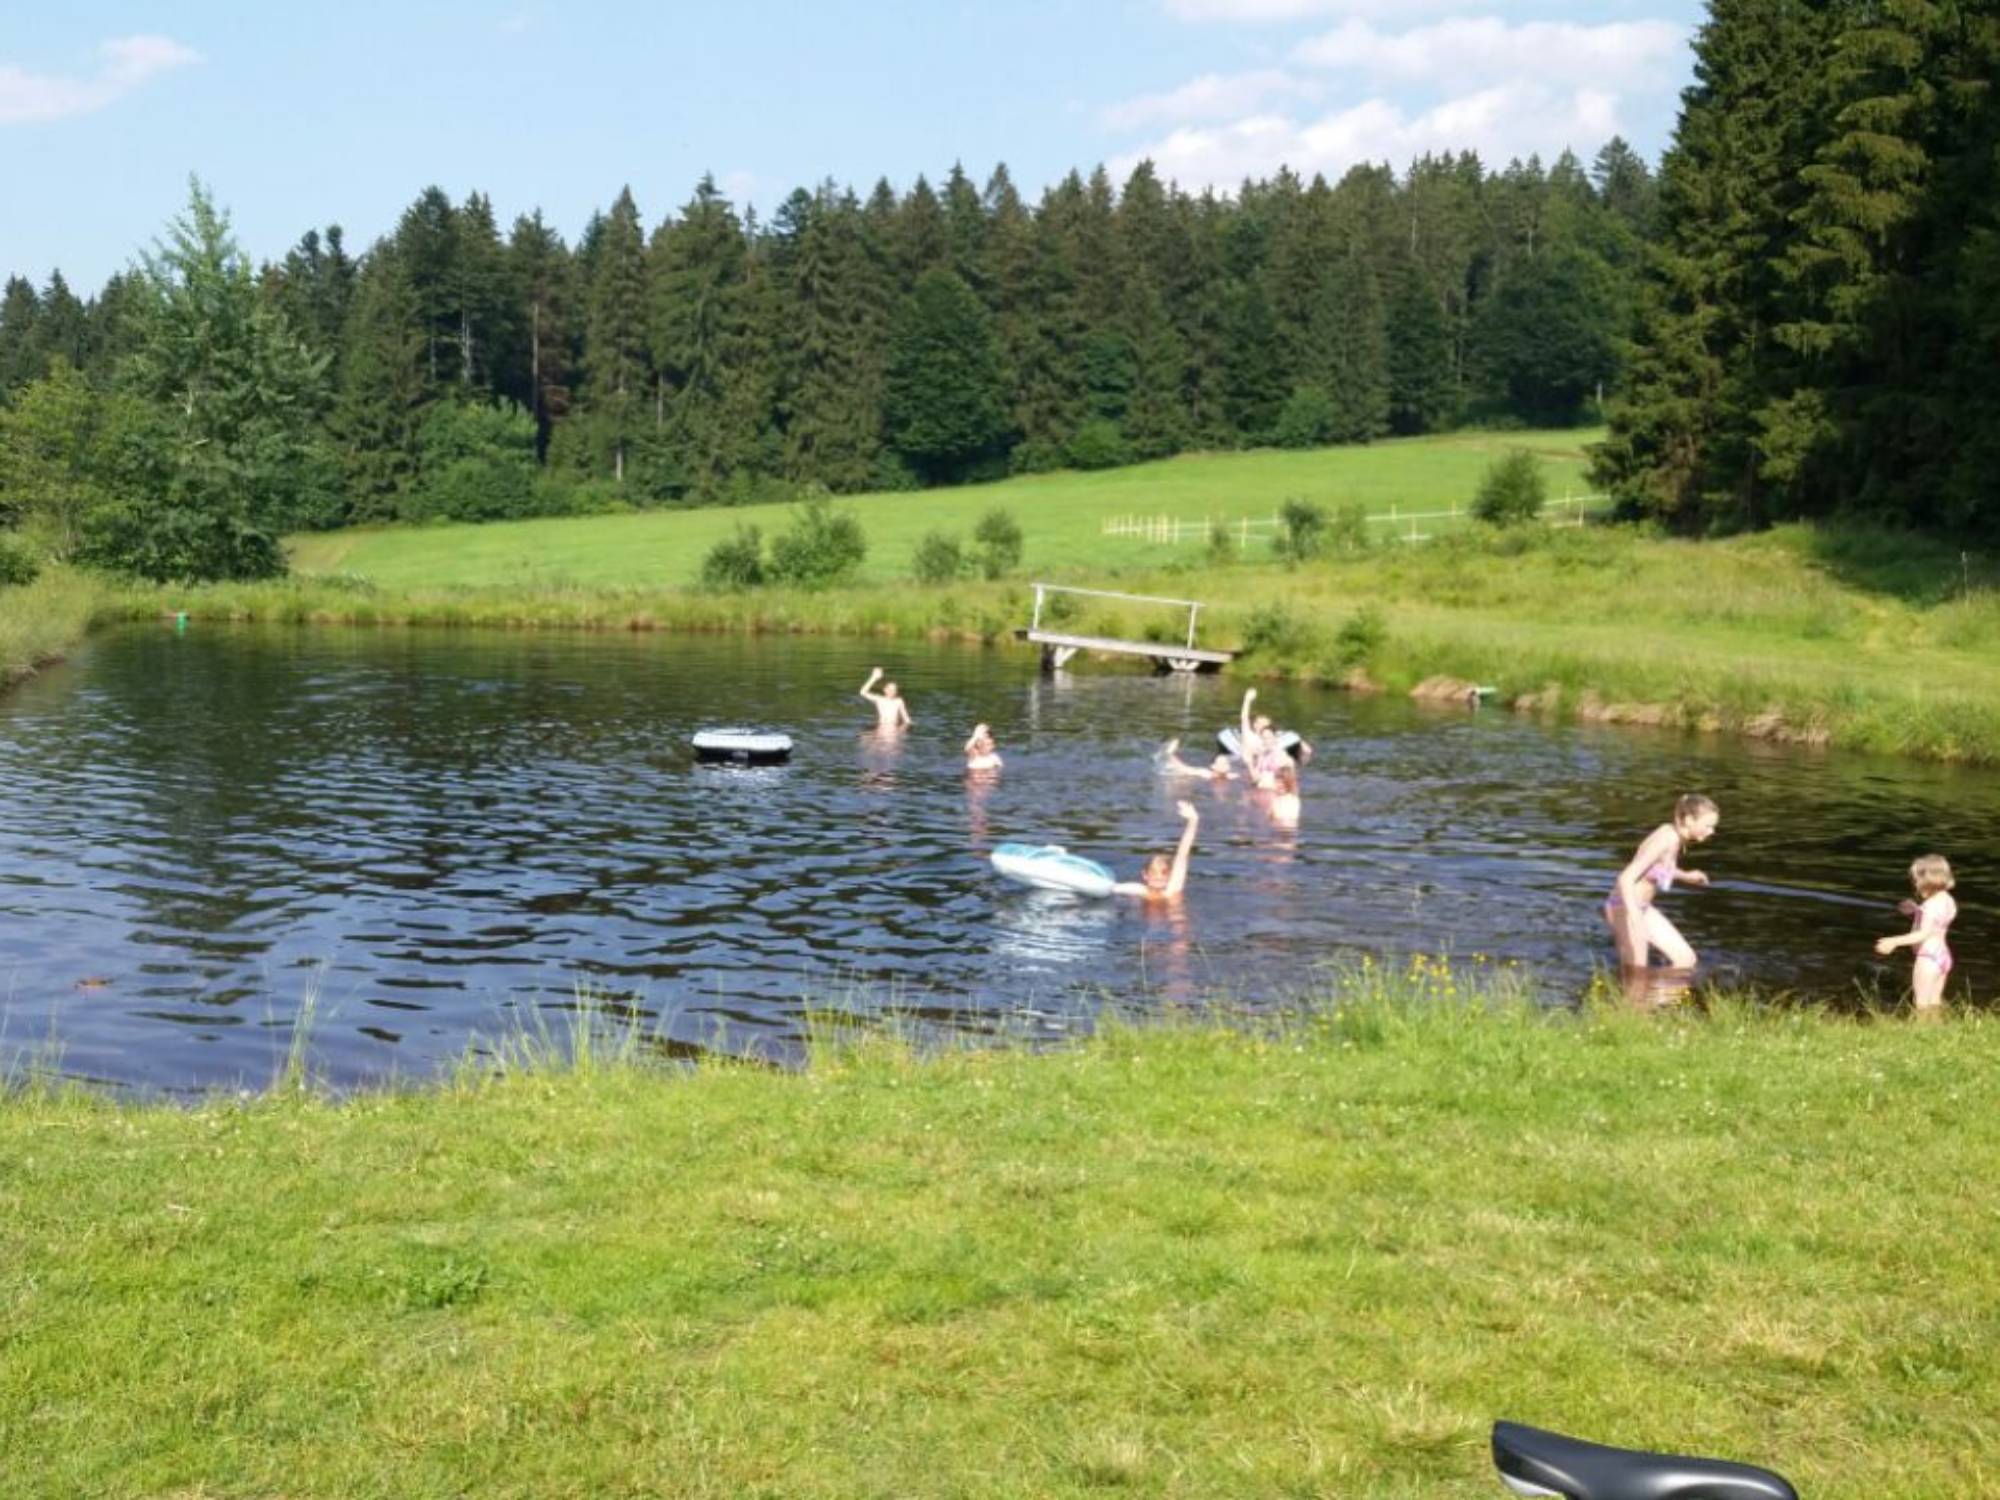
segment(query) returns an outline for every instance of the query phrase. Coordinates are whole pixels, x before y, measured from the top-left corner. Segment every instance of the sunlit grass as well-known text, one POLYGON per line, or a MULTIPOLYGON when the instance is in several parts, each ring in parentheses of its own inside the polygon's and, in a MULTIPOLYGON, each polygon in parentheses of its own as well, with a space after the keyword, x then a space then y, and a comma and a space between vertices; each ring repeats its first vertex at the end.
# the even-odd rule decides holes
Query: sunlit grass
POLYGON ((845 1028, 799 1073, 718 1061, 660 1069, 606 1031, 580 1054, 563 1038, 534 1064, 468 1066, 436 1089, 329 1099, 309 1089, 187 1107, 133 1108, 57 1091, 0 1100, 0 1464, 19 1495, 961 1496, 1482 1496, 1495 1491, 1482 1443, 1503 1414, 1625 1443, 1685 1446, 1770 1462, 1816 1498, 1981 1496, 2000 1462, 2000 1316, 1987 1263, 2000 1123, 2000 1028, 1975 1015, 1928 1027, 1718 1003, 1706 1014, 1543 1013, 1510 971, 1420 961, 1344 968, 1283 1017, 1115 1026, 1066 1049, 922 1048, 845 1028))

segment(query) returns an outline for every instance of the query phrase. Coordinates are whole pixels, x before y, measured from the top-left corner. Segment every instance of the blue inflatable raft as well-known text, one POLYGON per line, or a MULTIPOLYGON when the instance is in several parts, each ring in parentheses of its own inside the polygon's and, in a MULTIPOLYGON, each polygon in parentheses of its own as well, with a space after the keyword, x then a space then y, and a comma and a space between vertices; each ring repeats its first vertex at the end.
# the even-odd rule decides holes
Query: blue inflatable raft
POLYGON ((991 852, 990 861, 996 872, 1009 879, 1031 886, 1089 896, 1108 896, 1116 882, 1112 871, 1098 862, 1070 853, 1060 846, 1002 843, 991 852))

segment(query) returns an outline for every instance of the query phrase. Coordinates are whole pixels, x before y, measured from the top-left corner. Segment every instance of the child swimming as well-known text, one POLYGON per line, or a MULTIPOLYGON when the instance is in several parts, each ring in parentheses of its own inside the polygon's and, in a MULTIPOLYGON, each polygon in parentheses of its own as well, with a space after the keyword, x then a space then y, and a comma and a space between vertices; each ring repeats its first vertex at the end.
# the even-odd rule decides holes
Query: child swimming
POLYGON ((878 728, 888 731, 911 727, 913 722, 896 683, 892 681, 884 684, 880 692, 873 691, 875 683, 882 678, 882 670, 879 666, 872 669, 870 676, 859 691, 859 695, 871 702, 878 714, 878 728))
POLYGON ((1002 759, 997 750, 997 744, 987 724, 978 723, 963 746, 967 771, 984 771, 1001 769, 1002 759))
POLYGON ((1919 901, 1904 900, 1898 909, 1913 919, 1911 931, 1907 935, 1876 940, 1875 953, 1885 956, 1903 947, 1916 947, 1912 982, 1914 1003, 1920 1013, 1941 1008, 1945 981, 1954 963, 1945 935, 1957 913, 1955 898, 1950 894, 1956 883, 1949 863, 1942 855, 1930 854, 1913 861, 1909 874, 1919 901))
POLYGON ((1677 881, 1700 888, 1711 883, 1703 871, 1678 868, 1678 858, 1687 844, 1704 842, 1714 834, 1720 818, 1716 804, 1706 796, 1690 793, 1677 799, 1672 821, 1658 827, 1644 839, 1617 878, 1602 910, 1613 934, 1622 967, 1627 971, 1645 969, 1653 949, 1659 949, 1671 968, 1690 969, 1697 963, 1697 954, 1654 903, 1677 881))
POLYGON ((1184 890, 1189 862, 1199 823, 1199 815, 1192 803, 1182 800, 1176 805, 1184 824, 1181 838, 1173 856, 1155 855, 1146 865, 1138 882, 1118 882, 1111 888, 1114 894, 1134 895, 1146 900, 1174 901, 1178 899, 1184 890))

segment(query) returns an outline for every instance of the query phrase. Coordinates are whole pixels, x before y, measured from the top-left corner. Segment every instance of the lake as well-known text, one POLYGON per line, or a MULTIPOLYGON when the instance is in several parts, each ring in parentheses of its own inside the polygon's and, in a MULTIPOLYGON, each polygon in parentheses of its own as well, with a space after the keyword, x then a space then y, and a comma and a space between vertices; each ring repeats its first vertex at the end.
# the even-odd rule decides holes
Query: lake
POLYGON ((1908 860, 1936 848, 1960 876, 1952 991, 1991 989, 1996 862, 1984 840, 2000 807, 1996 774, 1656 731, 1549 725, 1514 715, 1266 685, 1259 706, 1314 741, 1299 827, 1285 831, 1244 788, 1164 780, 1152 755, 1169 735, 1202 760, 1237 709, 1242 682, 1085 665, 1045 678, 1029 650, 765 638, 201 626, 115 630, 0 700, 0 1049, 55 1056, 63 1073, 151 1091, 264 1086, 310 996, 310 1065, 338 1087, 428 1076, 506 1032, 564 1032, 583 988, 666 1044, 790 1058, 809 1004, 955 1027, 1061 1033, 1104 1006, 1274 1002, 1313 988, 1330 964, 1425 953, 1531 968, 1555 997, 1580 993, 1613 956, 1597 907, 1616 869, 1682 790, 1704 790, 1722 804, 1720 835, 1688 860, 1714 874, 1714 890, 1674 892, 1664 904, 1717 979, 1812 995, 1898 994, 1910 961, 1874 959, 1871 938, 1900 930, 1908 860), (1039 893, 995 878, 985 856, 998 841, 1060 842, 1130 876, 1177 837, 1180 794, 1204 814, 1188 895, 1177 911, 1039 893), (738 723, 784 729, 797 743, 789 765, 749 771, 697 765, 687 742, 697 727, 738 723), (900 742, 881 739, 855 689, 877 661, 903 685, 917 724, 900 742), (959 747, 975 719, 991 723, 1007 763, 997 778, 967 777, 959 747))

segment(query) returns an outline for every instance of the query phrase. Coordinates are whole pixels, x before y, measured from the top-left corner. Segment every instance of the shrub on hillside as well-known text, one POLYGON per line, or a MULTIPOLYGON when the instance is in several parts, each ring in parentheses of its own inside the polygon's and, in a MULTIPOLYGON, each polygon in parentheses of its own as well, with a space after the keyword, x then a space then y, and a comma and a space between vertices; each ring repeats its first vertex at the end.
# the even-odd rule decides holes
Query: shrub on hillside
POLYGON ((1238 556, 1238 545, 1236 536, 1232 534, 1225 522, 1210 522, 1205 551, 1208 562, 1213 565, 1225 565, 1235 562, 1238 556))
POLYGON ((1023 533, 1017 521, 1005 509, 996 507, 983 515, 975 528, 972 560, 982 576, 989 580, 997 580, 1017 568, 1021 562, 1024 546, 1023 533))
POLYGON ((1479 519, 1499 526, 1533 520, 1538 517, 1546 497, 1546 484, 1540 460, 1526 449, 1512 449, 1489 467, 1473 500, 1472 512, 1479 519))
POLYGON ((1065 458, 1063 447, 1050 439, 1033 437, 1018 444, 1010 452, 1010 465, 1013 472, 1019 474, 1034 474, 1058 471, 1064 466, 1065 458))
POLYGON ((1334 640, 1334 654, 1340 666, 1352 666, 1372 659, 1387 641, 1387 622, 1380 609, 1372 605, 1364 605, 1348 618, 1337 631, 1334 640))
POLYGON ((1243 644, 1244 652, 1261 652, 1277 657, 1297 660, 1309 656, 1317 643, 1317 633, 1311 623, 1282 602, 1270 601, 1255 608, 1245 622, 1243 644))
POLYGON ((1320 555, 1325 546, 1328 523, 1327 513, 1321 506, 1297 497, 1286 499, 1280 508, 1279 527, 1273 543, 1274 549, 1280 557, 1294 564, 1307 561, 1320 555))
POLYGON ((1323 445, 1332 441, 1336 423, 1336 416, 1331 396, 1324 388, 1316 385, 1304 385, 1295 389, 1281 410, 1272 433, 1272 440, 1278 447, 1303 448, 1323 445))
POLYGON ((828 496, 820 492, 797 509, 791 527, 773 540, 768 574, 771 580, 807 588, 825 587, 851 577, 864 559, 867 549, 864 531, 852 511, 835 511, 828 496))
POLYGON ((1096 470, 1126 465, 1133 461, 1133 452, 1117 422, 1107 418, 1093 418, 1080 426, 1067 444, 1066 455, 1069 465, 1080 470, 1096 470))
POLYGON ((761 531, 756 526, 739 523, 731 535, 718 541, 704 558, 700 572, 702 587, 719 590, 739 590, 761 585, 766 578, 761 531))
POLYGON ((957 535, 935 530, 925 533, 913 555, 912 572, 918 582, 932 585, 952 582, 961 575, 965 567, 964 552, 957 535))
POLYGON ((1324 550, 1348 554, 1366 552, 1371 544, 1366 507, 1358 502, 1351 502, 1335 509, 1329 518, 1323 536, 1324 550))
POLYGON ((0 532, 0 587, 25 585, 34 581, 40 570, 40 559, 23 538, 0 532))

